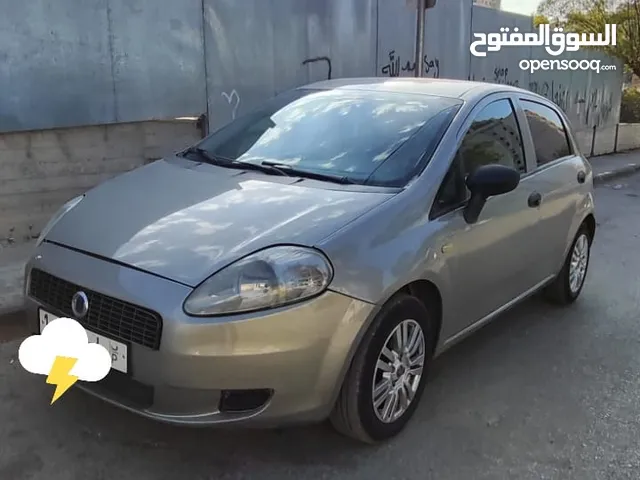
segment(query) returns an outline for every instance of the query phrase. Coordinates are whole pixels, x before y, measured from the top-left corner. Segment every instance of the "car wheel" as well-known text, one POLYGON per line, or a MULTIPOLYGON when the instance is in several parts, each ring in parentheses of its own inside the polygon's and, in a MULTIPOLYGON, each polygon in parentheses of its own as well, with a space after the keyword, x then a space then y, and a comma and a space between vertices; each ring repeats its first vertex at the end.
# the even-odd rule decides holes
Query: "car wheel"
POLYGON ((366 443, 374 443, 386 440, 400 433, 414 413, 424 389, 427 368, 432 358, 435 340, 434 323, 423 303, 413 296, 402 293, 392 298, 381 310, 370 327, 357 351, 346 377, 330 419, 335 429, 347 436, 366 443))
POLYGON ((573 303, 581 293, 587 274, 590 256, 591 237, 586 227, 582 226, 578 232, 570 249, 562 269, 554 281, 545 290, 546 297, 553 302, 562 305, 567 305, 573 303))

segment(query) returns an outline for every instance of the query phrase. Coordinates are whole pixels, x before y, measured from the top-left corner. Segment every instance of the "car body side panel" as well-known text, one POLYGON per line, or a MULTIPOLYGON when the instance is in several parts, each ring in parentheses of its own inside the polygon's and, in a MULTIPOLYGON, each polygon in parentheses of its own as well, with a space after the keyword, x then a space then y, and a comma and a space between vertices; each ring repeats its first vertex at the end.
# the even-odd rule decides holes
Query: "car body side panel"
POLYGON ((525 180, 512 192, 499 197, 489 198, 476 224, 469 225, 464 221, 462 210, 455 211, 444 218, 448 235, 443 254, 451 272, 455 300, 451 305, 448 315, 456 320, 443 325, 442 336, 446 339, 491 313, 520 295, 542 280, 534 267, 538 256, 532 254, 536 249, 534 232, 537 227, 537 212, 526 205, 531 188, 525 180))
POLYGON ((458 132, 473 109, 474 103, 465 103, 461 107, 421 175, 416 178, 402 191, 384 203, 318 242, 314 245, 326 253, 336 268, 331 288, 347 295, 381 305, 398 290, 414 280, 425 279, 442 286, 441 291, 446 293, 448 274, 439 257, 431 251, 430 237, 438 235, 437 225, 429 220, 429 213, 438 187, 446 174, 459 141, 458 132))
POLYGON ((533 188, 542 195, 542 203, 538 208, 540 216, 539 225, 536 234, 539 243, 536 247, 540 253, 540 262, 537 267, 541 269, 544 275, 556 275, 561 268, 578 227, 589 213, 593 213, 593 177, 591 165, 579 152, 571 126, 566 116, 555 104, 527 93, 514 95, 514 103, 516 107, 531 172, 529 179, 533 188), (519 103, 519 99, 535 101, 550 108, 560 116, 567 132, 573 154, 539 167, 536 163, 536 158, 532 135, 524 111, 519 103), (578 182, 578 172, 584 172, 586 181, 582 184, 578 182))
MULTIPOLYGON (((442 226, 429 220, 429 212, 437 187, 448 170, 448 162, 431 162, 427 166, 422 176, 415 180, 413 185, 397 195, 316 244, 318 248, 325 252, 335 267, 335 273, 330 289, 349 296, 379 305, 383 304, 402 287, 416 280, 426 280, 435 284, 441 293, 445 312, 454 299, 448 297, 451 290, 450 273, 442 257, 433 247, 444 233, 438 230, 442 226)), ((455 148, 455 130, 451 136, 451 127, 437 150, 455 148)))
POLYGON ((402 287, 416 280, 428 280, 438 287, 442 297, 444 318, 440 343, 455 334, 533 285, 539 279, 527 276, 526 269, 518 269, 519 275, 509 277, 507 289, 495 292, 491 298, 475 295, 472 285, 485 281, 488 275, 495 275, 494 288, 498 279, 505 279, 509 270, 505 268, 518 258, 523 262, 531 257, 524 254, 533 244, 526 240, 537 219, 535 210, 526 208, 529 186, 525 183, 506 197, 490 199, 485 214, 477 225, 469 226, 460 218, 454 223, 430 221, 429 214, 436 192, 450 165, 457 149, 476 112, 489 102, 507 97, 508 93, 489 96, 480 103, 464 106, 444 136, 433 158, 420 177, 403 192, 316 245, 326 253, 337 268, 331 288, 342 293, 381 305, 402 287), (466 279, 462 259, 471 255, 476 259, 466 279), (516 223, 503 221, 498 217, 507 213, 516 223), (516 236, 516 242, 509 248, 509 236, 516 236), (490 226, 486 220, 494 216, 496 220, 490 226), (487 302, 479 309, 476 301, 487 302), (448 243, 452 245, 451 253, 446 253, 448 243), (501 236, 495 244, 491 243, 496 235, 501 236), (509 262, 504 260, 505 255, 509 257, 509 262), (495 228, 496 221, 501 224, 495 228))
MULTIPOLYGON (((565 259, 568 254, 578 230, 582 224, 589 215, 593 215, 595 218, 595 207, 593 191, 593 174, 591 170, 587 176, 585 182, 579 192, 579 200, 576 213, 571 222, 570 227, 568 230, 565 245, 564 252, 561 260, 565 259)), ((558 272, 562 267, 562 263, 557 268, 558 272)))
POLYGON ((576 222, 580 222, 586 216, 583 211, 586 191, 577 180, 578 172, 587 170, 586 162, 580 156, 570 156, 546 165, 532 175, 531 182, 542 195, 542 203, 540 207, 540 221, 539 225, 541 241, 537 248, 542 252, 541 259, 544 270, 549 276, 558 273, 564 261, 566 249, 571 243, 570 235, 576 222))

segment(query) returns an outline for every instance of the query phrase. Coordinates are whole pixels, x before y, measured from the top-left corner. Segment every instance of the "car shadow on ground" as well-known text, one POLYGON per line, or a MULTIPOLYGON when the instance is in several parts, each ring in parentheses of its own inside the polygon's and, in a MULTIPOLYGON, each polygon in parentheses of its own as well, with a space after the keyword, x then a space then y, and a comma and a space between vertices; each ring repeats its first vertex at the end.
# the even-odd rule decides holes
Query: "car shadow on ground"
POLYGON ((0 343, 5 343, 21 338, 26 337, 28 333, 24 311, 19 311, 1 315, 0 316, 0 343))

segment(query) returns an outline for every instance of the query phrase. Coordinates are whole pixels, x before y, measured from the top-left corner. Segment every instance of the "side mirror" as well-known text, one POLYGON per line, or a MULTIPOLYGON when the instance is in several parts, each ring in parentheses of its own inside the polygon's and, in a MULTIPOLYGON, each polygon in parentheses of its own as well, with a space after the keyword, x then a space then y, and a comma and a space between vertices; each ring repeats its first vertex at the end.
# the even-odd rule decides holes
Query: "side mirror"
POLYGON ((467 223, 472 224, 476 222, 488 198, 492 196, 496 196, 504 194, 514 190, 518 186, 520 179, 520 173, 514 168, 498 164, 491 164, 479 167, 471 174, 466 178, 466 185, 471 193, 471 197, 464 211, 464 218, 467 223))

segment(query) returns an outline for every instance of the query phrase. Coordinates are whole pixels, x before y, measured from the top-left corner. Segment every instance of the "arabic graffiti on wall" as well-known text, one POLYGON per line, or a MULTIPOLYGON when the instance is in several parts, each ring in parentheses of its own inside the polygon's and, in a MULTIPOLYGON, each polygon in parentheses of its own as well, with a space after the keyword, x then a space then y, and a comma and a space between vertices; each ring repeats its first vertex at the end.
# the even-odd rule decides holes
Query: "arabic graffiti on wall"
POLYGON ((553 81, 550 82, 546 81, 539 82, 539 81, 530 81, 528 89, 538 94, 543 96, 557 104, 565 113, 569 113, 572 104, 576 104, 579 103, 579 93, 575 92, 573 102, 568 89, 564 84, 553 81))
POLYGON ((570 86, 557 82, 553 81, 533 81, 529 83, 529 90, 541 95, 554 102, 567 114, 573 114, 578 117, 580 125, 590 127, 604 125, 609 121, 613 112, 613 92, 609 89, 603 87, 599 87, 588 89, 571 91, 570 86))
MULTIPOLYGON (((472 73, 468 78, 473 81, 481 81, 518 87, 525 88, 541 95, 554 102, 568 115, 578 128, 585 127, 602 126, 610 122, 615 109, 614 97, 612 89, 602 86, 587 88, 551 80, 534 80, 527 82, 522 80, 522 73, 518 68, 510 67, 500 63, 496 63, 487 71, 485 66, 480 69, 482 73, 472 73)), ((395 50, 389 50, 388 55, 388 61, 381 67, 380 72, 383 76, 393 77, 410 76, 415 72, 415 61, 403 59, 395 50)), ((241 101, 240 95, 236 89, 221 92, 221 96, 225 99, 229 106, 231 119, 235 119, 239 109, 241 101)), ((424 55, 424 77, 440 78, 440 59, 424 55)), ((304 59, 301 65, 308 65, 317 63, 326 64, 326 79, 332 79, 332 59, 326 55, 304 59)))
POLYGON ((611 120, 614 108, 613 92, 609 89, 604 87, 576 89, 566 84, 552 80, 546 81, 531 81, 526 85, 520 85, 519 80, 510 75, 510 68, 496 65, 490 75, 479 78, 475 73, 468 78, 473 81, 480 81, 508 85, 525 88, 547 98, 560 107, 564 112, 575 120, 578 126, 585 127, 602 126, 611 120))
POLYGON ((601 125, 607 123, 610 118, 613 111, 613 91, 605 92, 605 89, 595 89, 590 92, 585 94, 586 109, 585 112, 585 124, 590 125, 601 125))
POLYGON ((509 69, 510 68, 498 65, 494 67, 492 74, 488 77, 484 76, 481 78, 477 78, 475 74, 472 74, 469 79, 473 81, 478 81, 501 84, 519 87, 519 80, 509 76, 509 69))
MULTIPOLYGON (((389 61, 381 69, 382 75, 390 77, 399 77, 405 72, 409 73, 415 71, 416 67, 416 62, 411 60, 402 61, 400 55, 396 55, 395 50, 390 50, 388 55, 389 61)), ((424 55, 423 59, 424 69, 424 76, 429 76, 435 78, 440 78, 440 60, 437 58, 430 59, 428 55, 424 55)))
POLYGON ((498 66, 494 68, 493 75, 493 82, 495 83, 509 85, 519 87, 519 79, 514 79, 509 77, 509 67, 502 67, 498 66))

